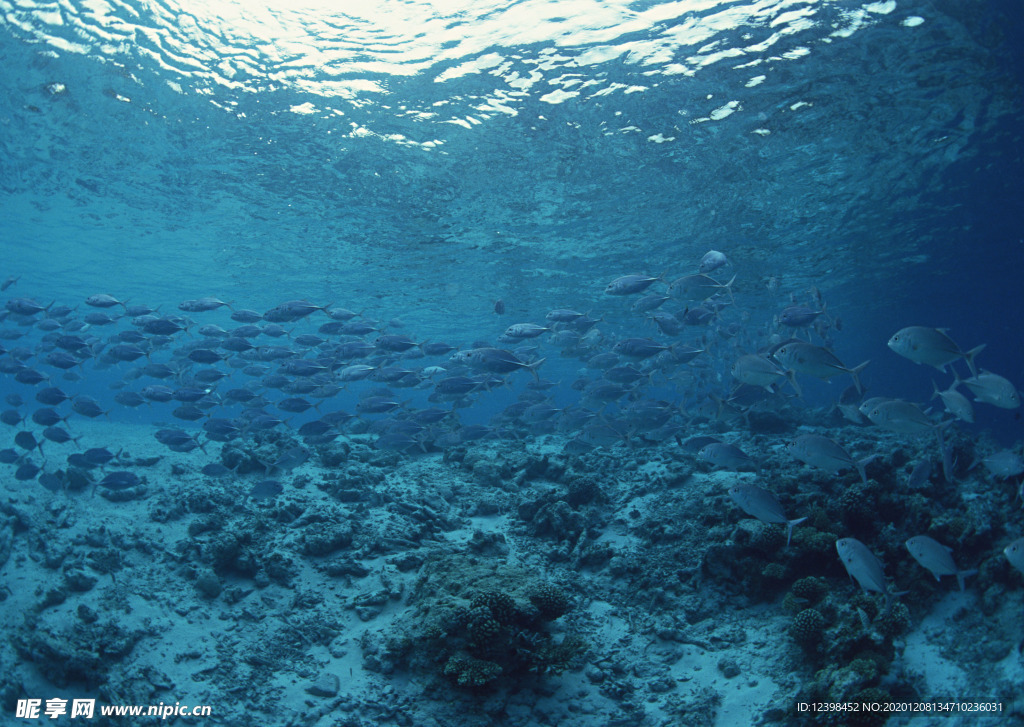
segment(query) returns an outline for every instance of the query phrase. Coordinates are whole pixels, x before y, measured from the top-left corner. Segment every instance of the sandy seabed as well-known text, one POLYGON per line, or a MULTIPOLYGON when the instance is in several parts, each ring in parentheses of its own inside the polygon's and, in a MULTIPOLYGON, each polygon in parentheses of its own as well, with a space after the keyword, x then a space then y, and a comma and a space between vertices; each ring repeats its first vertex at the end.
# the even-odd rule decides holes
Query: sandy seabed
MULTIPOLYGON (((145 478, 138 492, 52 492, 4 472, 0 534, 3 709, 11 720, 18 699, 97 699, 97 704, 210 705, 211 717, 171 717, 167 724, 368 725, 620 725, 830 723, 797 710, 813 680, 844 678, 825 675, 821 650, 800 645, 791 635, 794 613, 785 593, 806 567, 786 549, 755 553, 764 529, 784 530, 746 518, 724 494, 736 479, 758 480, 756 473, 710 472, 674 446, 608 450, 573 459, 560 454, 564 440, 554 435, 525 442, 475 442, 455 452, 403 455, 375 450, 357 436, 338 439, 333 460, 315 456, 299 468, 277 475, 285 489, 277 498, 255 499, 248 495, 259 474, 212 479, 198 471, 218 458, 220 443, 186 454, 169 452, 154 440, 152 428, 95 421, 75 425, 84 446, 104 446, 135 462, 159 456, 151 466, 125 466, 145 478), (481 593, 508 592, 524 619, 538 583, 568 596, 568 610, 544 622, 531 615, 534 643, 582 643, 564 662, 518 673, 508 670, 477 687, 458 683, 452 655, 459 648, 451 617, 481 593)), ((1021 639, 1024 578, 1012 571, 1010 588, 982 594, 976 581, 960 594, 953 578, 931 585, 926 609, 914 608, 910 628, 890 639, 863 622, 867 641, 891 641, 894 657, 875 685, 920 703, 1000 701, 1003 713, 897 713, 889 725, 996 725, 1024 715, 1021 639)), ((851 599, 864 598, 835 561, 827 574, 833 631, 850 627, 851 599)), ((46 443, 45 458, 58 464, 74 448, 46 443)), ((61 717, 50 724, 84 722, 61 717)))

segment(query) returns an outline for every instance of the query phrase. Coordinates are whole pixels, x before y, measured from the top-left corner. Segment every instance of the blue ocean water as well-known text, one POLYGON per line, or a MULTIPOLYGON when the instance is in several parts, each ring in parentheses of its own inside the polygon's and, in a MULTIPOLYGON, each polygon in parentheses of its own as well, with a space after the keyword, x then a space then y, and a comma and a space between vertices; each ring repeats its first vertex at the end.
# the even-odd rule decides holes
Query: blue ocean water
MULTIPOLYGON (((790 0, 638 2, 585 0, 389 1, 370 4, 84 0, 0 2, 0 279, 6 279, 2 389, 28 403, 9 406, 27 419, 1 433, 19 461, 2 465, 5 486, 17 500, 34 481, 13 477, 25 460, 67 479, 66 444, 27 450, 13 442, 17 431, 42 432, 28 420, 37 390, 49 385, 98 399, 110 422, 152 441, 151 429, 180 428, 205 444, 202 463, 224 459, 201 425, 211 416, 233 420, 252 438, 242 406, 215 399, 195 422, 174 417, 172 404, 123 407, 114 396, 164 382, 138 372, 148 361, 175 365, 172 387, 185 385, 201 366, 185 361, 202 325, 237 326, 228 307, 195 314, 179 311, 182 301, 210 296, 261 314, 287 301, 310 301, 317 309, 285 321, 290 337, 258 339, 328 368, 323 384, 352 364, 408 367, 414 385, 389 387, 402 407, 335 433, 335 443, 382 435, 379 422, 438 406, 454 410, 445 430, 418 430, 400 449, 401 461, 441 460, 477 441, 497 452, 548 442, 558 454, 567 441, 639 463, 680 456, 684 439, 709 433, 758 451, 771 471, 796 476, 771 458, 805 426, 886 461, 872 481, 902 481, 905 462, 930 457, 937 489, 943 444, 844 420, 832 406, 876 396, 913 401, 956 442, 960 480, 983 477, 983 459, 998 451, 1022 452, 1020 408, 973 401, 974 422, 953 418, 931 394, 954 383, 949 372, 896 355, 886 341, 908 325, 944 330, 963 352, 985 343, 976 364, 1018 388, 1024 380, 1023 302, 1022 15, 1015 2, 790 0), (797 367, 803 397, 794 400, 783 376, 751 404, 731 372, 740 355, 766 354, 794 335, 842 361, 828 382, 797 367), (108 327, 76 325, 95 309, 85 299, 100 293, 192 320, 182 330, 135 362, 103 360, 121 331, 141 330, 126 317, 108 327), (587 362, 629 337, 704 350, 692 363, 621 355, 645 376, 613 400, 587 398, 586 388, 604 380, 587 362), (631 273, 657 278, 644 293, 668 293, 675 334, 630 308, 641 295, 608 295, 607 284, 631 273), (298 347, 292 338, 319 330, 331 308, 347 308, 374 330, 351 338, 324 333, 327 347, 298 347), (710 273, 721 293, 688 299, 668 288, 715 249, 730 263, 710 273), (506 372, 487 361, 418 354, 424 342, 515 350, 516 362, 506 372), (56 331, 88 341, 71 378, 47 361, 56 331), (469 397, 430 399, 440 377, 477 376, 469 397), (816 328, 789 330, 777 318, 791 304, 821 311, 816 328), (20 298, 74 308, 63 315, 23 314, 9 302, 20 298), (558 308, 597 318, 593 334, 551 321, 558 308), (559 409, 552 419, 524 420, 508 408, 542 401, 559 409), (501 341, 507 326, 528 322, 552 328, 537 338, 501 341), (340 356, 331 344, 362 339, 377 347, 366 359, 340 356), (638 401, 664 404, 667 430, 629 408, 638 401), (412 355, 374 343, 386 333, 410 336, 412 355), (751 411, 783 420, 778 434, 750 426, 751 411), (19 365, 46 375, 49 383, 16 382, 19 365), (844 370, 866 361, 861 396, 844 370), (535 399, 530 371, 553 385, 535 399), (697 326, 681 319, 702 307, 709 316, 697 326), (468 424, 489 427, 479 441, 464 434, 468 424)), ((994 530, 960 541, 990 588, 1021 592, 1021 580, 1001 552, 1024 532, 1015 473, 989 481, 994 530)), ((380 381, 353 383, 275 429, 286 437, 330 411, 352 412, 380 381)), ((215 398, 241 386, 267 397, 267 411, 285 395, 256 374, 242 372, 245 356, 222 351, 225 379, 208 387, 215 398)), ((864 539, 894 571, 897 535, 878 525, 860 532, 816 526, 823 533, 864 539)), ((947 536, 948 491, 906 516, 916 530, 947 536)), ((790 567, 790 581, 820 573, 840 587, 846 576, 835 559, 790 567)), ((6 658, 46 673, 23 645, 6 658)), ((794 484, 787 502, 826 507, 794 484)), ((88 435, 81 444, 118 450, 121 443, 88 435)), ((23 695, 12 679, 4 688, 5 709, 23 695)), ((568 449, 569 469, 599 471, 568 449)), ((916 591, 915 619, 935 604, 916 591)), ((72 435, 82 418, 59 404, 72 435)), ((959 359, 951 365, 959 379, 975 374, 959 359)), ((709 469, 688 451, 685 462, 709 469)))

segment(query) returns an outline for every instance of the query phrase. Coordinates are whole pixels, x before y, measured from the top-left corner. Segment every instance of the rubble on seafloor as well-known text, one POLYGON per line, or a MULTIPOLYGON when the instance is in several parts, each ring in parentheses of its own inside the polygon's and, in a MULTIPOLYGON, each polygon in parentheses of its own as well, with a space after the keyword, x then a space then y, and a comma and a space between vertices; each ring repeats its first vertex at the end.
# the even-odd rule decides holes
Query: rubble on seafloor
MULTIPOLYGON (((555 435, 528 443, 478 443, 416 458, 373 450, 356 436, 324 447, 285 477, 281 495, 254 499, 239 478, 204 478, 188 454, 151 458, 142 490, 118 501, 79 491, 7 490, 1 504, 0 555, 5 581, 0 607, 7 637, 0 647, 4 710, 26 696, 87 695, 108 703, 202 703, 214 709, 201 723, 232 724, 245 717, 292 725, 370 725, 487 724, 631 725, 706 724, 928 724, 933 715, 866 713, 842 716, 799 711, 799 703, 873 703, 1002 698, 1005 714, 1021 714, 1019 610, 1024 599, 1024 580, 996 549, 1022 520, 1012 483, 989 480, 962 465, 955 486, 936 474, 914 492, 903 486, 919 445, 888 439, 889 449, 867 467, 868 481, 801 468, 765 447, 761 473, 713 471, 679 448, 653 447, 565 455, 555 435), (835 540, 850 534, 871 543, 901 595, 889 611, 878 594, 860 592, 836 557, 835 540), (726 494, 735 481, 767 482, 793 515, 807 516, 786 546, 785 527, 749 519, 726 494), (956 545, 956 561, 978 571, 961 594, 953 577, 937 581, 907 556, 902 541, 919 532, 956 545)), ((289 445, 286 437, 268 436, 223 448, 225 464, 267 460, 289 445)), ((148 455, 146 439, 120 431, 127 450, 148 455)), ((760 434, 745 434, 748 451, 763 449, 760 434)), ((971 460, 966 438, 960 462, 971 460)))

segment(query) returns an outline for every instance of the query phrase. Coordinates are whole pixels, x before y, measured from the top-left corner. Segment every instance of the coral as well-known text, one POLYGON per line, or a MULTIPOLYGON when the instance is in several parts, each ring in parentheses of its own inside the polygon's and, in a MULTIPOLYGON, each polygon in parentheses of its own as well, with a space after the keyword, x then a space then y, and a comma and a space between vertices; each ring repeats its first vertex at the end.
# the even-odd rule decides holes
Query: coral
POLYGON ((871 683, 877 680, 880 674, 880 668, 878 663, 875 659, 863 657, 860 657, 853 660, 849 663, 849 669, 857 673, 863 681, 863 683, 871 683))
POLYGON ((506 625, 510 623, 516 610, 514 599, 506 593, 497 591, 487 591, 479 594, 470 602, 470 611, 482 608, 488 609, 498 623, 506 625))
POLYGON ((470 617, 470 609, 463 606, 456 606, 449 609, 445 619, 449 631, 458 631, 468 626, 470 617))
MULTIPOLYGON (((886 723, 891 715, 888 711, 880 710, 876 712, 862 709, 859 713, 851 714, 848 724, 852 727, 880 727, 886 723)), ((852 701, 861 704, 877 704, 883 706, 888 702, 893 702, 892 696, 884 690, 876 687, 871 687, 860 691, 852 696, 852 701)))
POLYGON ((805 609, 795 617, 790 630, 795 640, 799 643, 806 646, 813 646, 821 640, 826 626, 826 621, 819 611, 815 609, 805 609))
POLYGON ((602 497, 602 492, 600 487, 594 479, 587 477, 578 477, 569 482, 566 498, 566 502, 574 509, 597 500, 602 497))
POLYGON ((793 595, 797 598, 802 599, 811 605, 815 605, 827 595, 828 591, 828 586, 827 582, 824 578, 809 576, 796 581, 793 585, 792 590, 793 595))
POLYGON ((838 506, 842 520, 849 530, 869 531, 875 528, 877 524, 877 513, 879 509, 875 490, 871 487, 858 484, 845 489, 840 496, 838 506))
POLYGON ((398 650, 390 646, 384 651, 374 647, 374 640, 365 640, 362 645, 367 667, 381 671, 401 668, 428 673, 440 671, 457 686, 469 688, 507 688, 530 676, 557 674, 574 665, 589 646, 569 630, 559 640, 546 625, 570 611, 573 602, 563 589, 535 579, 529 571, 518 567, 482 563, 474 557, 432 555, 427 557, 407 602, 416 610, 380 633, 384 643, 405 644, 398 650))
POLYGON ((541 673, 559 674, 569 668, 576 657, 586 652, 589 647, 583 639, 575 636, 566 636, 561 642, 544 644, 537 649, 533 667, 534 671, 541 673))
POLYGON ((902 603, 898 602, 894 602, 889 610, 881 615, 876 621, 876 625, 880 633, 889 638, 899 636, 905 633, 910 629, 911 623, 909 609, 902 603))
POLYGON ((752 536, 750 543, 753 548, 765 553, 771 553, 777 550, 786 544, 786 538, 785 531, 776 526, 766 525, 761 525, 752 536))
POLYGON ((502 668, 496 663, 471 657, 457 656, 451 656, 444 667, 444 674, 453 678, 460 686, 473 687, 482 686, 492 681, 502 674, 502 668))
POLYGON ((801 526, 794 529, 792 536, 791 548, 797 552, 802 564, 806 565, 810 572, 820 571, 824 563, 833 563, 835 559, 835 545, 837 538, 835 534, 828 531, 820 531, 813 527, 805 527, 801 526))
POLYGON ((550 584, 540 584, 530 593, 529 598, 539 611, 542 618, 546 620, 554 620, 565 614, 572 607, 567 595, 560 589, 550 584))
POLYGON ((501 624, 495 619, 490 609, 483 605, 469 609, 468 630, 472 647, 484 652, 490 651, 496 646, 495 642, 501 634, 502 630, 501 624))

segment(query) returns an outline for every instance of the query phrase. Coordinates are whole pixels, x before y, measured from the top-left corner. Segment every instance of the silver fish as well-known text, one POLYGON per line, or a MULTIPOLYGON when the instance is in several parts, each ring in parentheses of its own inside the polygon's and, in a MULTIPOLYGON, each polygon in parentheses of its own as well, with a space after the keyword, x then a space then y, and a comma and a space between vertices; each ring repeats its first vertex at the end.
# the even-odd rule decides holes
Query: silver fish
POLYGON ((724 253, 714 250, 709 250, 702 258, 699 267, 699 272, 703 274, 709 273, 728 264, 729 261, 724 253))
POLYGON ((1020 407, 1020 399, 1018 391, 1011 382, 1004 378, 983 369, 982 372, 970 378, 963 380, 964 385, 968 387, 974 395, 976 401, 991 404, 1000 408, 1015 409, 1020 407))
POLYGON ((925 459, 914 466, 907 482, 907 488, 911 490, 915 490, 924 486, 928 481, 932 469, 931 460, 925 459))
POLYGON ((645 313, 656 309, 671 298, 667 296, 658 294, 648 294, 636 300, 630 308, 635 313, 645 313))
POLYGON ((626 275, 615 279, 607 285, 605 293, 611 295, 618 295, 622 296, 642 292, 645 290, 654 282, 661 279, 661 277, 650 277, 639 275, 626 275))
POLYGON ((829 438, 814 434, 799 436, 786 445, 788 451, 795 457, 806 464, 813 466, 835 475, 843 470, 856 469, 864 483, 867 484, 865 466, 878 456, 872 455, 856 460, 841 446, 829 438))
POLYGON ((837 551, 841 560, 849 575, 866 591, 872 591, 884 594, 886 601, 886 613, 890 610, 894 598, 904 593, 890 593, 884 573, 884 564, 861 542, 853 538, 843 538, 836 541, 837 551))
POLYGON ((798 395, 801 395, 801 390, 791 370, 784 370, 770 360, 762 356, 754 354, 748 354, 739 357, 734 364, 731 372, 734 378, 743 383, 762 387, 768 391, 774 393, 773 384, 778 383, 783 379, 788 381, 798 395))
POLYGON ((1003 479, 1016 476, 1024 473, 1024 459, 1018 454, 1011 450, 1003 450, 987 457, 980 461, 993 476, 1003 479))
POLYGON ((844 418, 851 423, 859 425, 865 423, 865 417, 861 413, 858 407, 852 404, 838 404, 837 408, 844 418))
POLYGON ((959 570, 951 556, 951 549, 928 536, 920 535, 908 539, 905 544, 912 557, 923 567, 931 572, 938 582, 943 575, 956 575, 960 590, 964 591, 964 578, 976 574, 977 570, 959 570))
POLYGON ((229 303, 220 300, 214 297, 203 297, 205 298, 185 300, 178 305, 178 309, 187 312, 205 312, 215 310, 223 306, 232 307, 229 303))
POLYGON ((887 343, 888 347, 898 354, 916 363, 930 365, 945 373, 947 365, 961 358, 965 360, 972 374, 975 374, 974 357, 985 348, 985 343, 967 352, 962 352, 955 342, 941 329, 918 326, 910 326, 902 329, 893 335, 887 343))
POLYGON ((1003 552, 1010 564, 1024 574, 1024 538, 1019 538, 1008 545, 1003 552))
POLYGON ((535 361, 527 362, 520 359, 515 353, 502 349, 487 347, 480 347, 466 352, 466 360, 474 369, 495 373, 507 373, 526 368, 536 379, 540 379, 536 369, 547 359, 543 358, 535 361))
POLYGON ((730 470, 755 470, 759 469, 757 462, 737 447, 733 445, 719 442, 707 444, 698 451, 697 457, 717 467, 730 470))
POLYGON ((267 472, 271 474, 278 471, 290 471, 304 464, 310 458, 310 451, 303 447, 299 446, 295 446, 288 449, 284 452, 272 463, 261 462, 264 466, 267 472))
POLYGON ((720 443, 720 441, 714 437, 705 435, 698 435, 689 438, 683 441, 679 441, 679 445, 684 451, 696 454, 706 445, 716 443, 720 443))
POLYGON ((707 275, 701 273, 697 274, 684 276, 672 282, 667 291, 669 296, 678 300, 695 301, 705 301, 720 291, 724 291, 732 298, 732 291, 731 287, 735 279, 735 276, 726 283, 721 283, 707 275))
POLYGON ((807 519, 806 517, 791 520, 787 518, 781 505, 772 493, 756 485, 749 483, 738 483, 729 489, 730 496, 739 507, 749 515, 769 524, 783 524, 787 526, 787 548, 790 543, 793 528, 807 519))
POLYGON ((545 327, 530 323, 520 323, 509 326, 506 330, 503 335, 510 339, 522 339, 533 338, 553 329, 545 327))
POLYGON ((941 398, 947 411, 958 419, 971 423, 975 422, 973 408, 969 400, 960 392, 956 388, 961 381, 957 380, 946 391, 940 391, 933 380, 933 394, 931 398, 933 399, 937 396, 941 398))
POLYGON ((944 426, 933 422, 921 409, 912 403, 899 400, 890 400, 882 403, 867 413, 868 418, 877 426, 899 434, 918 435, 931 433, 944 426))
POLYGON ((256 501, 273 500, 283 492, 283 485, 277 480, 267 479, 258 482, 252 487, 249 493, 249 497, 256 501))
POLYGON ((824 305, 821 310, 815 310, 806 306, 796 305, 791 305, 781 311, 778 317, 778 322, 783 325, 793 328, 801 328, 809 326, 820 316, 825 313, 824 305))
POLYGON ((825 380, 842 373, 847 373, 851 376, 859 393, 863 391, 859 376, 860 372, 868 365, 869 360, 851 369, 847 367, 827 348, 799 341, 790 341, 783 345, 774 352, 774 358, 787 368, 825 380))
POLYGON ((85 302, 89 306, 101 308, 106 308, 120 305, 124 307, 125 303, 116 299, 112 296, 105 294, 97 294, 88 297, 85 302))
POLYGON ((867 418, 869 412, 881 404, 893 400, 885 397, 872 397, 863 401, 858 407, 859 412, 866 418, 867 418))

